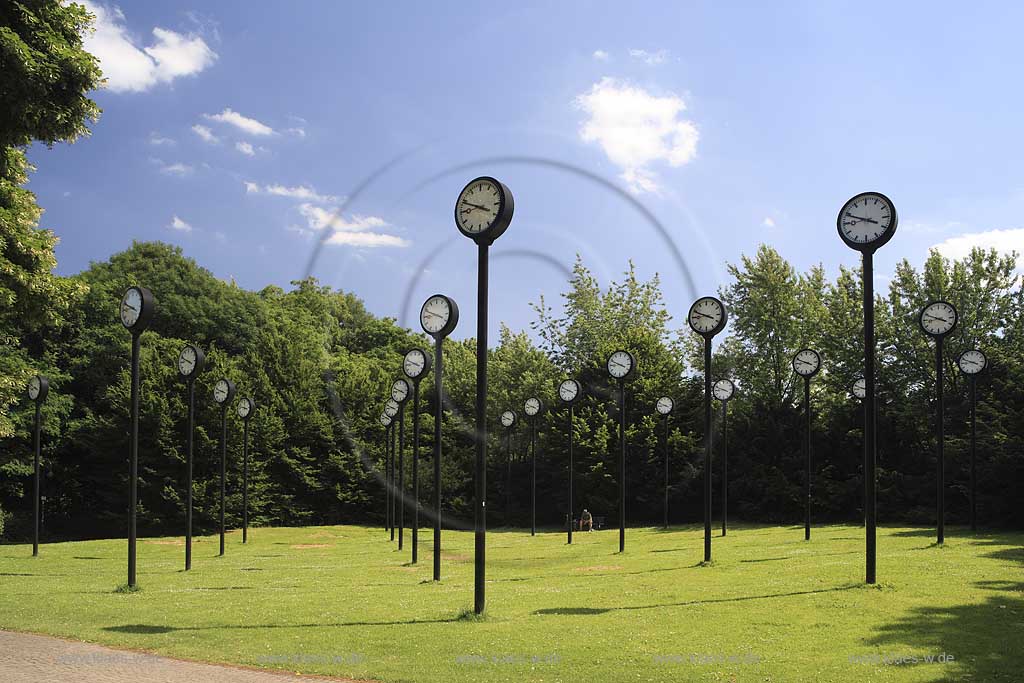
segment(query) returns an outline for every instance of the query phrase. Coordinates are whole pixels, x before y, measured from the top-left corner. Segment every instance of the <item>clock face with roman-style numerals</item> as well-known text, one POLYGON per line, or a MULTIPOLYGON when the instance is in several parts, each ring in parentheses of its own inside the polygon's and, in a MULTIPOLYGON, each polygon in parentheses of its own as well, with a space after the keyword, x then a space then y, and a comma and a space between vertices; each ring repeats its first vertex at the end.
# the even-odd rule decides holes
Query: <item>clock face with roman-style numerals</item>
POLYGON ((897 214, 891 201, 884 195, 873 191, 859 194, 847 201, 841 210, 837 220, 838 228, 841 238, 850 246, 856 249, 872 251, 889 240, 895 231, 897 224, 897 214))

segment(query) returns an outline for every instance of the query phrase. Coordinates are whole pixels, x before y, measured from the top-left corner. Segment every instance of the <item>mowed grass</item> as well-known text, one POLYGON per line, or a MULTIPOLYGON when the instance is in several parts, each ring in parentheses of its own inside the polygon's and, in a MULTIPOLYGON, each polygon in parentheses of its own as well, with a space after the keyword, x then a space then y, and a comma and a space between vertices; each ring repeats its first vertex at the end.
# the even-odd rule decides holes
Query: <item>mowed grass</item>
POLYGON ((715 529, 713 565, 703 567, 703 527, 628 529, 626 553, 618 554, 617 529, 577 534, 571 547, 560 532, 491 531, 488 535, 487 615, 482 621, 470 617, 473 598, 473 533, 444 532, 443 582, 431 582, 431 532, 421 532, 419 566, 409 566, 411 541, 407 530, 402 553, 382 529, 351 526, 253 529, 244 547, 238 532, 229 534, 226 557, 218 558, 216 536, 195 542, 192 571, 184 573, 182 540, 172 538, 139 540, 139 593, 114 592, 126 579, 126 541, 112 540, 43 545, 37 559, 26 545, 0 546, 0 628, 44 633, 184 658, 384 681, 944 681, 948 680, 1019 681, 1024 677, 1024 534, 948 530, 945 547, 934 546, 933 529, 880 528, 878 585, 864 586, 863 529, 858 526, 820 526, 805 543, 802 527, 737 526, 723 539, 715 529))

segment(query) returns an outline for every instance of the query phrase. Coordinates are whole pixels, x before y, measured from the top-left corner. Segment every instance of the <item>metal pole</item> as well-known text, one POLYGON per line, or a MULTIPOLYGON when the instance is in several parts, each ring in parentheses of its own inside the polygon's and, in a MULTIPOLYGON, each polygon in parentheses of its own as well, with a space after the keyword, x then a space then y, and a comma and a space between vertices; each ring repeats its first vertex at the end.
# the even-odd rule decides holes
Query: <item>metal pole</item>
POLYGON ((669 433, 668 414, 663 415, 665 445, 664 448, 664 522, 663 526, 667 529, 669 525, 669 433))
POLYGON ((394 541, 396 537, 396 524, 397 516, 396 505, 397 491, 395 486, 396 476, 396 436, 397 424, 392 420, 390 438, 390 478, 391 504, 390 508, 391 520, 391 541, 394 541))
POLYGON ((864 483, 866 584, 876 583, 876 425, 875 402, 875 343, 873 277, 873 253, 863 252, 862 277, 864 323, 864 368, 865 388, 864 411, 864 462, 863 469, 864 483))
POLYGON ((247 489, 248 485, 248 437, 249 421, 248 418, 243 421, 243 535, 242 539, 244 545, 247 541, 248 507, 247 489))
POLYGON ((713 440, 711 425, 712 415, 711 397, 712 393, 711 374, 711 338, 705 337, 704 359, 705 389, 704 405, 705 441, 704 476, 704 562, 711 562, 711 534, 712 492, 711 467, 713 440))
POLYGON ((443 341, 440 337, 435 340, 434 369, 435 393, 434 440, 433 461, 434 473, 434 526, 433 549, 433 581, 441 581, 441 487, 442 428, 443 406, 442 398, 443 386, 443 341))
POLYGON ((412 548, 412 563, 416 564, 418 560, 418 535, 420 502, 419 495, 419 437, 420 433, 419 422, 419 381, 414 381, 413 411, 413 469, 412 473, 413 481, 413 503, 412 548))
POLYGON ((728 469, 727 471, 728 456, 727 405, 728 401, 722 401, 723 438, 722 453, 722 536, 727 536, 727 504, 728 482, 728 469))
POLYGON ((128 585, 133 589, 136 585, 136 545, 137 535, 136 530, 138 451, 140 380, 139 375, 140 353, 140 335, 132 334, 131 380, 131 417, 129 479, 129 533, 128 556, 128 585))
POLYGON ((506 431, 507 477, 506 475, 505 498, 505 508, 504 513, 506 526, 511 526, 510 502, 511 496, 511 481, 512 459, 512 431, 509 427, 506 431))
POLYGON ((186 526, 185 571, 191 570, 193 495, 193 460, 194 438, 195 398, 195 387, 194 380, 189 380, 188 385, 188 426, 187 449, 187 486, 186 497, 187 501, 186 526))
POLYGON ((977 529, 976 522, 976 379, 974 375, 970 376, 971 423, 971 449, 970 472, 970 515, 971 531, 975 533, 977 529))
POLYGON ((569 403, 569 426, 568 430, 569 442, 568 481, 568 511, 569 515, 568 538, 567 543, 572 544, 574 516, 573 488, 574 478, 573 447, 574 436, 573 432, 574 416, 573 404, 569 403))
POLYGON ((398 450, 398 489, 397 493, 398 501, 398 518, 399 526, 398 549, 402 551, 404 543, 404 513, 406 505, 406 499, 404 485, 404 476, 405 472, 404 463, 405 434, 404 425, 405 407, 404 403, 399 405, 398 450))
POLYGON ((389 446, 390 424, 385 427, 384 442, 385 448, 383 470, 385 481, 385 512, 384 521, 386 534, 390 529, 390 451, 389 446))
POLYGON ((226 401, 222 408, 221 458, 220 479, 220 556, 225 555, 225 502, 226 480, 226 427, 227 405, 226 401))
POLYGON ((477 615, 485 611, 486 537, 486 462, 487 440, 486 406, 487 384, 487 324, 488 302, 488 245, 479 243, 478 276, 477 344, 476 426, 475 499, 475 548, 474 587, 474 610, 477 615))
POLYGON ((805 404, 805 457, 806 461, 805 480, 805 497, 806 501, 805 514, 805 540, 810 540, 811 526, 811 418, 810 395, 810 378, 805 376, 805 404))
POLYGON ((937 446, 937 543, 941 545, 944 541, 944 429, 943 418, 944 412, 943 389, 943 365, 942 361, 943 337, 936 337, 936 370, 937 392, 936 430, 937 446))
POLYGON ((531 465, 531 537, 536 535, 536 465, 536 417, 531 423, 531 465))
POLYGON ((40 511, 41 493, 40 470, 41 432, 41 404, 37 401, 35 405, 34 440, 34 493, 33 497, 34 517, 33 557, 38 556, 39 548, 40 526, 40 511))
POLYGON ((620 438, 620 460, 619 464, 620 476, 620 492, 619 510, 620 514, 619 553, 624 552, 625 544, 625 522, 626 516, 625 512, 626 494, 625 480, 626 472, 625 417, 625 398, 624 383, 621 379, 619 382, 619 402, 620 422, 619 426, 620 438))

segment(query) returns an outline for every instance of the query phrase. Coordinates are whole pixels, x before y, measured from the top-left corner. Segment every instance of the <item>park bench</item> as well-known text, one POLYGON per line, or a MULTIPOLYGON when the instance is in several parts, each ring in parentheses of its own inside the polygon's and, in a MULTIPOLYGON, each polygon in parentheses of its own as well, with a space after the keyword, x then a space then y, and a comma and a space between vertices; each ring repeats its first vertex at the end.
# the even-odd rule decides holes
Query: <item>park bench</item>
MULTIPOLYGON (((593 525, 593 529, 598 530, 603 529, 606 517, 602 516, 592 515, 593 525)), ((576 531, 581 530, 581 519, 572 519, 573 530, 576 531)))

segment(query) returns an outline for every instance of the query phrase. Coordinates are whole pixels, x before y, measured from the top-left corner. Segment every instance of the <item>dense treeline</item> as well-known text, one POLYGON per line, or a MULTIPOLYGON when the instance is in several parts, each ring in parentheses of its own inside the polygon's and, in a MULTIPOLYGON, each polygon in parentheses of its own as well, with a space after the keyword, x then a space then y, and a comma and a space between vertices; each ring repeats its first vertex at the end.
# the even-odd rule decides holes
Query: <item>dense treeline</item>
MULTIPOLYGON (((45 529, 50 538, 122 535, 126 522, 129 337, 115 317, 118 298, 129 284, 146 283, 158 299, 158 316, 143 338, 140 532, 181 534, 184 516, 185 391, 173 364, 182 345, 196 342, 208 352, 208 368, 197 385, 196 526, 211 531, 216 523, 219 412, 210 397, 215 380, 228 376, 260 406, 252 422, 251 508, 256 524, 379 522, 385 506, 380 479, 383 431, 376 419, 408 347, 432 348, 426 337, 370 315, 356 296, 319 286, 313 279, 251 292, 221 281, 167 244, 142 242, 73 278, 68 285, 85 292, 59 328, 38 343, 40 368, 51 376, 51 396, 44 408, 45 529)), ((541 300, 532 336, 504 329, 490 356, 491 441, 488 480, 492 525, 529 523, 528 430, 523 420, 513 435, 511 468, 498 415, 508 407, 520 412, 525 398, 538 394, 549 408, 539 422, 538 519, 543 526, 560 526, 565 516, 567 418, 554 392, 560 378, 577 376, 588 390, 576 413, 577 505, 613 519, 617 506, 617 403, 603 363, 614 347, 627 347, 638 357, 639 371, 627 389, 627 507, 632 523, 658 522, 662 512, 663 433, 652 407, 662 393, 677 400, 670 433, 672 520, 695 521, 702 512, 701 391, 696 338, 669 325, 657 278, 642 283, 631 270, 604 290, 579 261, 557 318, 541 300)), ((801 275, 768 246, 729 269, 734 281, 720 292, 730 308, 731 326, 715 357, 715 375, 735 377, 740 389, 731 405, 730 502, 735 518, 782 522, 799 521, 802 513, 802 392, 789 360, 803 345, 820 349, 825 370, 814 380, 814 509, 817 520, 857 520, 861 514, 861 408, 848 391, 860 368, 859 274, 845 269, 830 283, 819 267, 801 275)), ((1021 524, 1015 489, 1024 481, 1024 460, 1020 455, 1021 291, 1015 287, 1015 258, 977 252, 954 264, 933 252, 921 273, 901 263, 886 297, 878 297, 880 519, 929 523, 934 520, 933 347, 916 327, 917 312, 927 299, 943 295, 962 310, 961 326, 947 343, 947 503, 952 522, 964 521, 967 511, 967 392, 954 364, 958 350, 980 345, 992 364, 979 380, 979 510, 983 524, 1021 524)), ((473 451, 471 436, 475 379, 475 345, 472 339, 446 343, 445 512, 454 520, 471 520, 473 451)), ((24 539, 30 525, 30 406, 22 399, 0 457, 0 505, 12 514, 5 536, 24 539)), ((230 413, 228 524, 240 524, 240 422, 230 413)), ((421 496, 430 501, 433 398, 428 381, 423 388, 421 496)))

